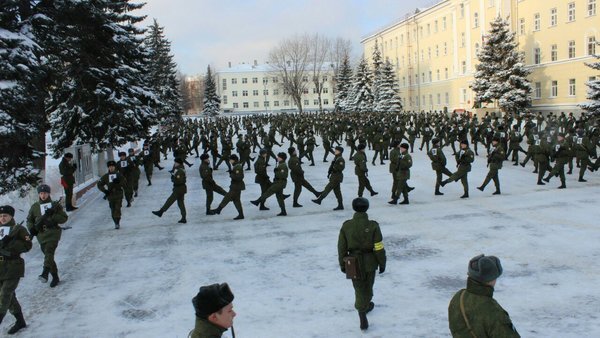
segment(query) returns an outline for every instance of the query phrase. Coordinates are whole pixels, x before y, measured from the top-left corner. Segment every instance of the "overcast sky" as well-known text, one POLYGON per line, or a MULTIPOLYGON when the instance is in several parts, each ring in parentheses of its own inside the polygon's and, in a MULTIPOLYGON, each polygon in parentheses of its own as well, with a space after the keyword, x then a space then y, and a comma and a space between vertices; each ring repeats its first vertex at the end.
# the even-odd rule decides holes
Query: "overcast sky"
POLYGON ((353 52, 357 55, 362 55, 360 41, 362 37, 413 12, 418 7, 427 7, 440 1, 433 0, 294 0, 144 0, 148 3, 138 14, 149 16, 143 24, 149 25, 155 17, 161 26, 165 27, 166 36, 172 43, 172 51, 181 71, 191 75, 205 72, 208 63, 219 69, 227 66, 229 60, 234 64, 256 60, 260 63, 266 62, 269 50, 284 38, 303 33, 320 33, 333 38, 339 36, 349 39, 353 42, 353 52))

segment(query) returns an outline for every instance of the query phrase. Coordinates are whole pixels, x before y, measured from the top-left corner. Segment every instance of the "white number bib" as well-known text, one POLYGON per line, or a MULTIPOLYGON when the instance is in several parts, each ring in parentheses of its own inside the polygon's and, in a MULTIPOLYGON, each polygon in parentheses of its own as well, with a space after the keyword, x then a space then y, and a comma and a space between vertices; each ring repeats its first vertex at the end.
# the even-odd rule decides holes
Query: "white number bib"
POLYGON ((556 145, 555 146, 555 151, 558 152, 560 148, 560 145, 558 144, 556 145))
POLYGON ((147 156, 150 154, 148 150, 144 150, 144 155, 147 156))
POLYGON ((42 216, 45 215, 46 211, 52 207, 51 203, 43 203, 45 204, 40 204, 40 212, 42 216))
POLYGON ((4 238, 4 237, 9 235, 10 231, 10 227, 8 226, 3 226, 1 227, 0 228, 0 240, 4 238))
POLYGON ((576 144, 577 143, 578 145, 582 145, 583 143, 583 138, 577 138, 576 144))
POLYGON ((539 139, 535 141, 535 145, 537 146, 541 145, 541 141, 539 139))
POLYGON ((117 175, 115 174, 109 174, 108 179, 109 177, 109 182, 112 183, 117 177, 117 175))
POLYGON ((127 166, 127 161, 120 161, 121 168, 126 168, 127 166))
POLYGON ((433 156, 437 156, 437 149, 432 149, 431 152, 433 156))

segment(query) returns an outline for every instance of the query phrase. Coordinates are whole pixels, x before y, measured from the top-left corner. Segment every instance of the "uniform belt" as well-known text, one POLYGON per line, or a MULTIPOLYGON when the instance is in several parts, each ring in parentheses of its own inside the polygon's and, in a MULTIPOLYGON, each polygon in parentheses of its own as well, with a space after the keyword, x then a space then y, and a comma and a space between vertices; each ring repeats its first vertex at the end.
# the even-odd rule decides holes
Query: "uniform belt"
POLYGON ((349 250, 350 253, 355 254, 360 254, 373 253, 373 249, 359 249, 357 250, 349 250))
POLYGON ((0 262, 6 261, 19 259, 21 257, 17 256, 16 257, 10 256, 6 256, 0 255, 0 262))

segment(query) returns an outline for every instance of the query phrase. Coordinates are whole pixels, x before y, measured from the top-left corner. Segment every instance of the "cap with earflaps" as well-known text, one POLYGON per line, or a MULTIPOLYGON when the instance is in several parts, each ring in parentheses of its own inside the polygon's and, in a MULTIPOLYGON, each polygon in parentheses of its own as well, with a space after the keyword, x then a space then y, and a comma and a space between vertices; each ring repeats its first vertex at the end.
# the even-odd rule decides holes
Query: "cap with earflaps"
POLYGON ((289 147, 288 149, 288 153, 291 155, 293 155, 296 151, 297 150, 293 147, 289 147))
POLYGON ((343 153, 344 149, 344 148, 340 146, 336 146, 335 149, 335 150, 341 152, 339 153, 343 153))
POLYGON ((232 160, 237 162, 238 160, 239 162, 239 158, 236 154, 232 154, 231 156, 230 154, 229 160, 232 160))
POLYGON ((352 201, 352 207, 354 211, 359 212, 365 212, 368 210, 369 206, 369 202, 366 198, 360 197, 356 198, 352 201))
POLYGON ((207 154, 203 154, 200 156, 200 160, 203 161, 207 159, 209 159, 209 155, 207 154))
POLYGON ((277 157, 281 158, 284 162, 287 158, 287 154, 283 152, 281 152, 277 154, 277 157))
POLYGON ((113 166, 116 167, 116 162, 113 160, 109 160, 111 161, 107 161, 107 167, 113 166))
POLYGON ((494 256, 486 256, 482 254, 471 259, 469 263, 468 272, 469 277, 475 280, 483 283, 487 283, 497 279, 502 274, 503 270, 502 266, 499 259, 494 256))
POLYGON ((49 185, 45 184, 42 184, 38 186, 37 189, 38 194, 43 192, 46 193, 51 193, 51 189, 49 185))
POLYGON ((366 147, 366 145, 362 143, 357 146, 357 150, 364 150, 366 147))
POLYGON ((0 214, 7 214, 11 216, 12 217, 14 217, 15 213, 15 209, 12 206, 8 205, 3 205, 5 206, 0 206, 0 214))
POLYGON ((192 301, 197 317, 205 319, 209 317, 213 313, 217 312, 229 304, 234 300, 234 296, 226 282, 221 284, 214 284, 200 287, 198 294, 192 299, 192 301))
POLYGON ((409 148, 409 144, 407 143, 402 143, 400 146, 400 147, 405 149, 408 150, 409 148))
POLYGON ((468 147, 469 143, 468 140, 463 140, 459 143, 462 144, 467 145, 468 147))

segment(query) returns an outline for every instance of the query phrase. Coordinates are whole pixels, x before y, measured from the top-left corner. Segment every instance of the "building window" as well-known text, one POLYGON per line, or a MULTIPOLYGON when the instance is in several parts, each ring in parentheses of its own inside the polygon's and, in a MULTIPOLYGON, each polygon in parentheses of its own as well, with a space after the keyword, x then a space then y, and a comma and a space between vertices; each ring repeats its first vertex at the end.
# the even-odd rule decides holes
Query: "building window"
POLYGON ((433 95, 431 94, 429 94, 429 104, 430 106, 433 105, 433 95))
POLYGON ((541 22, 540 13, 535 13, 534 16, 534 31, 538 31, 540 30, 541 22))
POLYGON ((448 79, 449 77, 449 75, 448 68, 445 68, 445 79, 448 79))
POLYGON ((222 79, 222 90, 227 90, 227 81, 226 79, 222 79))
POLYGON ((462 74, 466 74, 467 72, 467 65, 466 61, 462 61, 462 74))
POLYGON ((247 78, 242 78, 242 84, 247 84, 248 80, 247 78))
POLYGON ((461 47, 463 47, 463 49, 466 45, 466 37, 465 32, 462 32, 461 35, 461 47))
POLYGON ((406 77, 404 77, 402 78, 403 84, 403 86, 406 86, 406 77))
POLYGON ((252 83, 257 84, 258 83, 258 79, 259 78, 255 77, 253 78, 252 79, 252 83))
MULTIPOLYGON (((326 76, 323 77, 323 82, 327 82, 328 81, 328 77, 326 76)), ((392 43, 390 40, 390 47, 392 43)))
POLYGON ((427 34, 430 35, 431 33, 431 25, 429 24, 427 24, 427 34))
POLYGON ((304 106, 308 106, 309 104, 309 100, 304 100, 304 106))
POLYGON ((270 106, 269 101, 264 101, 264 107, 266 108, 270 106))
POLYGON ((231 81, 232 84, 237 84, 237 78, 232 78, 231 81))
POLYGON ((535 63, 537 65, 541 63, 541 52, 540 48, 534 48, 534 65, 535 63))
POLYGON ((247 90, 243 90, 242 92, 242 96, 245 97, 249 96, 248 95, 248 91, 247 90))
POLYGON ((557 8, 552 8, 550 11, 550 26, 553 27, 557 25, 557 8))
POLYGON ((450 103, 449 93, 447 91, 445 94, 445 104, 447 105, 451 104, 450 103))
POLYGON ((588 79, 589 82, 593 82, 596 81, 596 76, 590 76, 588 79))
POLYGON ((474 15, 474 28, 478 28, 479 26, 479 16, 477 12, 475 12, 474 15))
POLYGON ((317 94, 318 92, 317 93, 317 88, 313 88, 313 94, 317 94))
POLYGON ((436 45, 435 50, 435 56, 438 57, 439 57, 439 45, 436 45))
POLYGON ((274 101, 274 105, 275 107, 279 107, 279 101, 274 101))
POLYGON ((435 20, 434 23, 434 33, 437 33, 438 31, 438 20, 435 20))
POLYGON ((478 56, 480 51, 480 47, 479 43, 475 43, 475 55, 478 56))
POLYGON ((258 96, 259 95, 259 91, 257 90, 253 90, 253 96, 258 96))
POLYGON ((228 100, 227 95, 223 95, 222 100, 223 104, 227 104, 229 102, 227 102, 228 100))
POLYGON ((303 76, 302 81, 304 82, 308 82, 308 77, 307 76, 303 76))
POLYGON ((415 83, 418 84, 419 84, 419 75, 417 74, 415 74, 415 83))
POLYGON ((428 72, 429 78, 429 82, 432 82, 433 81, 432 76, 432 71, 430 71, 428 72))
POLYGON ((237 103, 233 103, 233 108, 235 109, 239 108, 239 104, 237 103))
POLYGON ((596 54, 596 41, 595 36, 590 36, 592 37, 588 37, 588 55, 592 56, 596 54))
POLYGON ((551 97, 557 97, 558 95, 558 82, 556 81, 552 81, 551 86, 551 97))
POLYGON ((325 87, 324 89, 323 87, 323 92, 324 94, 328 94, 329 91, 327 87, 325 87))
POLYGON ((243 102, 243 108, 249 108, 249 103, 247 102, 243 102))
POLYGON ((465 8, 464 4, 461 3, 459 6, 459 12, 460 18, 464 18, 465 12, 465 8))
POLYGON ((588 12, 588 16, 592 16, 596 15, 596 0, 588 0, 588 8, 587 6, 588 12))
POLYGON ((428 47, 428 59, 431 59, 432 57, 431 47, 428 47))
POLYGON ((270 90, 266 89, 264 90, 263 91, 263 95, 265 96, 269 95, 269 91, 270 90))
POLYGON ((279 95, 279 89, 274 89, 273 91, 273 95, 279 95))
POLYGON ((272 80, 273 83, 278 83, 278 77, 273 77, 272 80))
POLYGON ((571 40, 570 42, 569 40, 569 58, 575 58, 576 54, 575 45, 575 40, 571 40))
POLYGON ((440 71, 438 68, 436 71, 436 77, 437 81, 440 81, 440 71))
POLYGON ((238 96, 238 92, 236 91, 232 91, 232 95, 233 97, 237 97, 238 96))
POLYGON ((446 17, 443 17, 442 20, 442 30, 445 31, 447 27, 447 21, 446 17))
POLYGON ((259 102, 255 102, 257 101, 253 102, 253 107, 255 108, 259 108, 259 102))
POLYGON ((575 2, 572 2, 568 4, 568 22, 572 22, 575 21, 575 2))
POLYGON ((441 93, 437 93, 437 105, 440 105, 441 103, 441 93))
POLYGON ((519 34, 521 35, 525 35, 525 18, 521 18, 519 21, 519 34))
POLYGON ((329 104, 329 100, 327 99, 323 99, 323 103, 324 105, 328 105, 329 104))
POLYGON ((269 78, 265 77, 263 79, 263 84, 268 84, 268 79, 269 78))
POLYGON ((317 106, 318 106, 319 102, 318 99, 314 99, 313 102, 314 105, 317 106))
POLYGON ((288 100, 284 100, 284 106, 290 106, 290 101, 288 100))
POLYGON ((569 79, 569 95, 571 96, 575 96, 576 94, 576 79, 569 79))
POLYGON ((444 55, 445 57, 448 53, 447 44, 447 42, 444 42, 444 55))
POLYGON ((536 99, 540 99, 541 97, 541 82, 535 82, 534 85, 534 98, 536 99))
POLYGON ((304 88, 303 90, 303 94, 308 94, 309 92, 308 88, 304 88))
POLYGON ((465 103, 467 100, 467 89, 465 88, 461 88, 461 103, 465 103))
POLYGON ((557 61, 558 57, 557 58, 558 50, 557 45, 555 44, 551 46, 551 61, 557 61))

